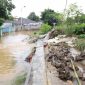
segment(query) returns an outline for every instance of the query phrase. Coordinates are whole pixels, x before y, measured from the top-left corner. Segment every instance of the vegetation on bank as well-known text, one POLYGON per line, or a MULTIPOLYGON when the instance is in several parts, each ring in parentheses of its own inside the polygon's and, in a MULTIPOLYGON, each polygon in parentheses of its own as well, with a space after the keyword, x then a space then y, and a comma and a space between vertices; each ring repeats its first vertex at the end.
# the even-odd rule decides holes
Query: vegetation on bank
POLYGON ((41 34, 44 34, 51 30, 53 28, 51 26, 47 24, 43 24, 40 29, 41 34))
POLYGON ((84 51, 85 49, 85 39, 79 39, 75 40, 75 48, 76 48, 81 51, 84 51))
POLYGON ((25 72, 24 74, 18 75, 12 83, 12 85, 24 85, 26 79, 26 75, 27 75, 25 72))
POLYGON ((41 27, 41 30, 40 30, 42 34, 44 34, 51 30, 53 28, 54 28, 59 32, 61 32, 58 34, 64 34, 68 36, 76 36, 78 38, 75 42, 75 47, 80 50, 81 50, 81 51, 85 49, 85 15, 78 6, 74 3, 75 4, 71 4, 68 8, 68 9, 65 10, 64 13, 58 13, 57 11, 57 14, 54 10, 48 9, 44 10, 41 15, 41 19, 42 19, 44 23, 41 27))

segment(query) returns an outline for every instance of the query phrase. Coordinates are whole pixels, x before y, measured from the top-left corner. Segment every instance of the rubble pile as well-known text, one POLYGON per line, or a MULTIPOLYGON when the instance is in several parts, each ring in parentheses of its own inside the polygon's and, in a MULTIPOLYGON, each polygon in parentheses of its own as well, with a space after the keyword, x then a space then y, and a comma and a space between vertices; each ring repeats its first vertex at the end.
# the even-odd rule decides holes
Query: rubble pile
POLYGON ((59 32, 55 29, 54 29, 50 32, 49 37, 49 39, 51 39, 57 36, 58 36, 59 32))
MULTIPOLYGON (((65 81, 68 80, 73 80, 74 78, 73 68, 71 62, 71 58, 73 60, 75 59, 71 56, 70 49, 70 48, 67 43, 63 42, 59 42, 61 43, 53 44, 52 46, 52 44, 48 46, 49 52, 49 54, 47 54, 46 59, 48 62, 52 62, 50 63, 57 68, 57 71, 59 75, 59 78, 65 81)), ((76 71, 80 70, 79 69, 75 64, 76 71)))
POLYGON ((85 60, 85 52, 81 52, 81 54, 76 57, 75 61, 81 61, 85 60))

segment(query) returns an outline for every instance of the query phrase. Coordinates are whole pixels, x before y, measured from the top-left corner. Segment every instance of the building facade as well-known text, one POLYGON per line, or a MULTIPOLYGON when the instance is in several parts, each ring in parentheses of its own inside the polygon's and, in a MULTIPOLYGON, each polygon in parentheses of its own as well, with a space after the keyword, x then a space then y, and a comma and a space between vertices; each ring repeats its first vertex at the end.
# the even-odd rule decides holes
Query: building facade
POLYGON ((42 25, 42 21, 36 22, 29 19, 21 18, 17 18, 19 19, 15 19, 13 23, 13 25, 16 31, 19 30, 29 30, 36 29, 40 29, 41 25, 42 25))

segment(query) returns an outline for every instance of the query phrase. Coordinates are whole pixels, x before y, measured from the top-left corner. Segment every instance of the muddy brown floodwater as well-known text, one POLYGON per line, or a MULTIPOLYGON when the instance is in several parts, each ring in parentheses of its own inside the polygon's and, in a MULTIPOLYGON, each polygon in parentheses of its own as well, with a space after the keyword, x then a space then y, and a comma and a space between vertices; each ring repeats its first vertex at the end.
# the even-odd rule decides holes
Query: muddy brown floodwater
POLYGON ((16 34, 11 34, 7 36, 1 38, 0 43, 0 85, 11 85, 11 83, 15 77, 21 73, 26 72, 26 71, 29 67, 27 66, 31 66, 29 64, 24 61, 27 56, 28 55, 30 50, 33 45, 34 44, 28 44, 28 41, 25 39, 30 37, 25 33, 14 33, 16 34))

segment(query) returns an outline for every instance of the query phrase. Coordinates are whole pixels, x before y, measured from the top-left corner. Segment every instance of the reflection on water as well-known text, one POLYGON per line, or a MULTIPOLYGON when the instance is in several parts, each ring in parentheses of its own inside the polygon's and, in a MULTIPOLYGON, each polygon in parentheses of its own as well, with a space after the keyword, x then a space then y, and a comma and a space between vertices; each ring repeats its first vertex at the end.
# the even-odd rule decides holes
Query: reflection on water
POLYGON ((29 36, 22 34, 18 34, 16 35, 12 35, 4 37, 2 39, 0 42, 0 85, 5 85, 5 84, 1 82, 4 82, 6 79, 7 83, 9 79, 10 80, 15 77, 15 76, 21 72, 26 71, 28 65, 29 64, 24 61, 27 56, 29 53, 31 47, 32 46, 28 44, 26 40, 24 42, 24 38, 25 39, 29 36))

